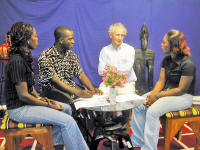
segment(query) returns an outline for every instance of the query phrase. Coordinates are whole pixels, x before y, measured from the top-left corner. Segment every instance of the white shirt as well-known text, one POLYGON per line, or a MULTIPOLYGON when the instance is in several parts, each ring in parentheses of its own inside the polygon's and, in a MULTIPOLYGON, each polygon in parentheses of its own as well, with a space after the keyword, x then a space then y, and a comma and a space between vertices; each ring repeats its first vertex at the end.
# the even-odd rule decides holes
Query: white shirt
POLYGON ((106 65, 110 66, 114 66, 116 67, 118 72, 125 73, 127 73, 128 77, 128 82, 135 82, 137 79, 136 75, 133 69, 134 62, 135 58, 135 49, 131 46, 125 43, 123 43, 118 47, 117 51, 116 48, 115 50, 112 44, 109 45, 104 47, 101 51, 99 56, 99 60, 98 71, 99 75, 102 75, 102 73, 106 65))

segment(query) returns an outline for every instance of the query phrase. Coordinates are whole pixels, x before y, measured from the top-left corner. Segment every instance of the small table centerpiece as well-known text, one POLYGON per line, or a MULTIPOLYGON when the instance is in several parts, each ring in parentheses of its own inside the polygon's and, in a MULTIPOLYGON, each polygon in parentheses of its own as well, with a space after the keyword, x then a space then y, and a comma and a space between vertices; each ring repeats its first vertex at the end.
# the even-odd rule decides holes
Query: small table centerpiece
POLYGON ((117 88, 115 87, 119 87, 123 88, 125 83, 129 82, 127 81, 128 75, 126 73, 122 73, 118 72, 117 71, 116 67, 106 67, 102 73, 103 75, 103 79, 102 77, 103 82, 106 87, 109 87, 109 95, 108 93, 110 103, 112 104, 116 104, 116 102, 117 88))

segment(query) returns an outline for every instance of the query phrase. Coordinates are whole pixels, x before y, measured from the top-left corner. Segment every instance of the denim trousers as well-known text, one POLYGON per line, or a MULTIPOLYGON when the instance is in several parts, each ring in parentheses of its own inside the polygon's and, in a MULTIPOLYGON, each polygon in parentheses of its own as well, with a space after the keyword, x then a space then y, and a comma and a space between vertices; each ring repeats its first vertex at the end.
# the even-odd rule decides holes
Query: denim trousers
POLYGON ((50 108, 42 106, 27 105, 14 109, 12 109, 8 110, 9 117, 14 120, 18 122, 28 123, 37 124, 53 124, 53 144, 56 145, 64 145, 66 149, 67 150, 89 150, 89 149, 82 135, 76 122, 71 115, 72 111, 70 105, 59 102, 56 102, 60 104, 65 108, 61 111, 50 108))
POLYGON ((160 98, 149 107, 147 107, 143 104, 137 107, 132 110, 132 122, 131 127, 133 131, 133 133, 131 136, 131 140, 134 148, 135 147, 141 147, 141 150, 157 150, 157 146, 158 142, 160 125, 160 117, 166 113, 172 111, 176 111, 190 107, 192 104, 193 97, 189 94, 184 94, 180 96, 169 96, 160 98))

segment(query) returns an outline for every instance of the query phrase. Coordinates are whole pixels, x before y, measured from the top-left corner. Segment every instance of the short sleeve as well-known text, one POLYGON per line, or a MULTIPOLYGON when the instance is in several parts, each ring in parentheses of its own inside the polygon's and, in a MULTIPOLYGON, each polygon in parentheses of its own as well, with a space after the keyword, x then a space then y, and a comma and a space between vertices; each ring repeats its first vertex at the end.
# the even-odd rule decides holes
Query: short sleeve
POLYGON ((185 61, 184 62, 182 65, 182 75, 185 76, 193 76, 195 74, 196 68, 195 63, 190 59, 188 59, 185 61))
POLYGON ((73 53, 72 57, 74 58, 72 58, 73 62, 74 66, 73 64, 74 71, 74 75, 77 77, 79 77, 83 71, 83 70, 79 62, 77 55, 74 53, 73 53))
POLYGON ((162 59, 161 67, 164 68, 166 67, 168 61, 166 60, 170 59, 168 57, 164 57, 163 61, 162 59))

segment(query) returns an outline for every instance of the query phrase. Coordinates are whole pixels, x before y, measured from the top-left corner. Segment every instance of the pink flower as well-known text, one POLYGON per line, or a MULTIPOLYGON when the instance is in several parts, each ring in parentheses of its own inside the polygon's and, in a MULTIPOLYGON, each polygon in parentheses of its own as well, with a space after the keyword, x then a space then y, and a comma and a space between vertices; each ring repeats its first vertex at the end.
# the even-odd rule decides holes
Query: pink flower
POLYGON ((127 73, 124 77, 127 79, 128 77, 127 73))
POLYGON ((124 84, 121 84, 120 86, 121 88, 125 87, 124 84))
POLYGON ((128 82, 126 79, 128 78, 128 75, 125 73, 121 73, 116 71, 118 70, 114 67, 113 68, 107 67, 109 68, 105 68, 103 72, 103 76, 105 77, 102 78, 103 82, 106 86, 115 87, 117 86, 124 87, 124 84, 128 82))

